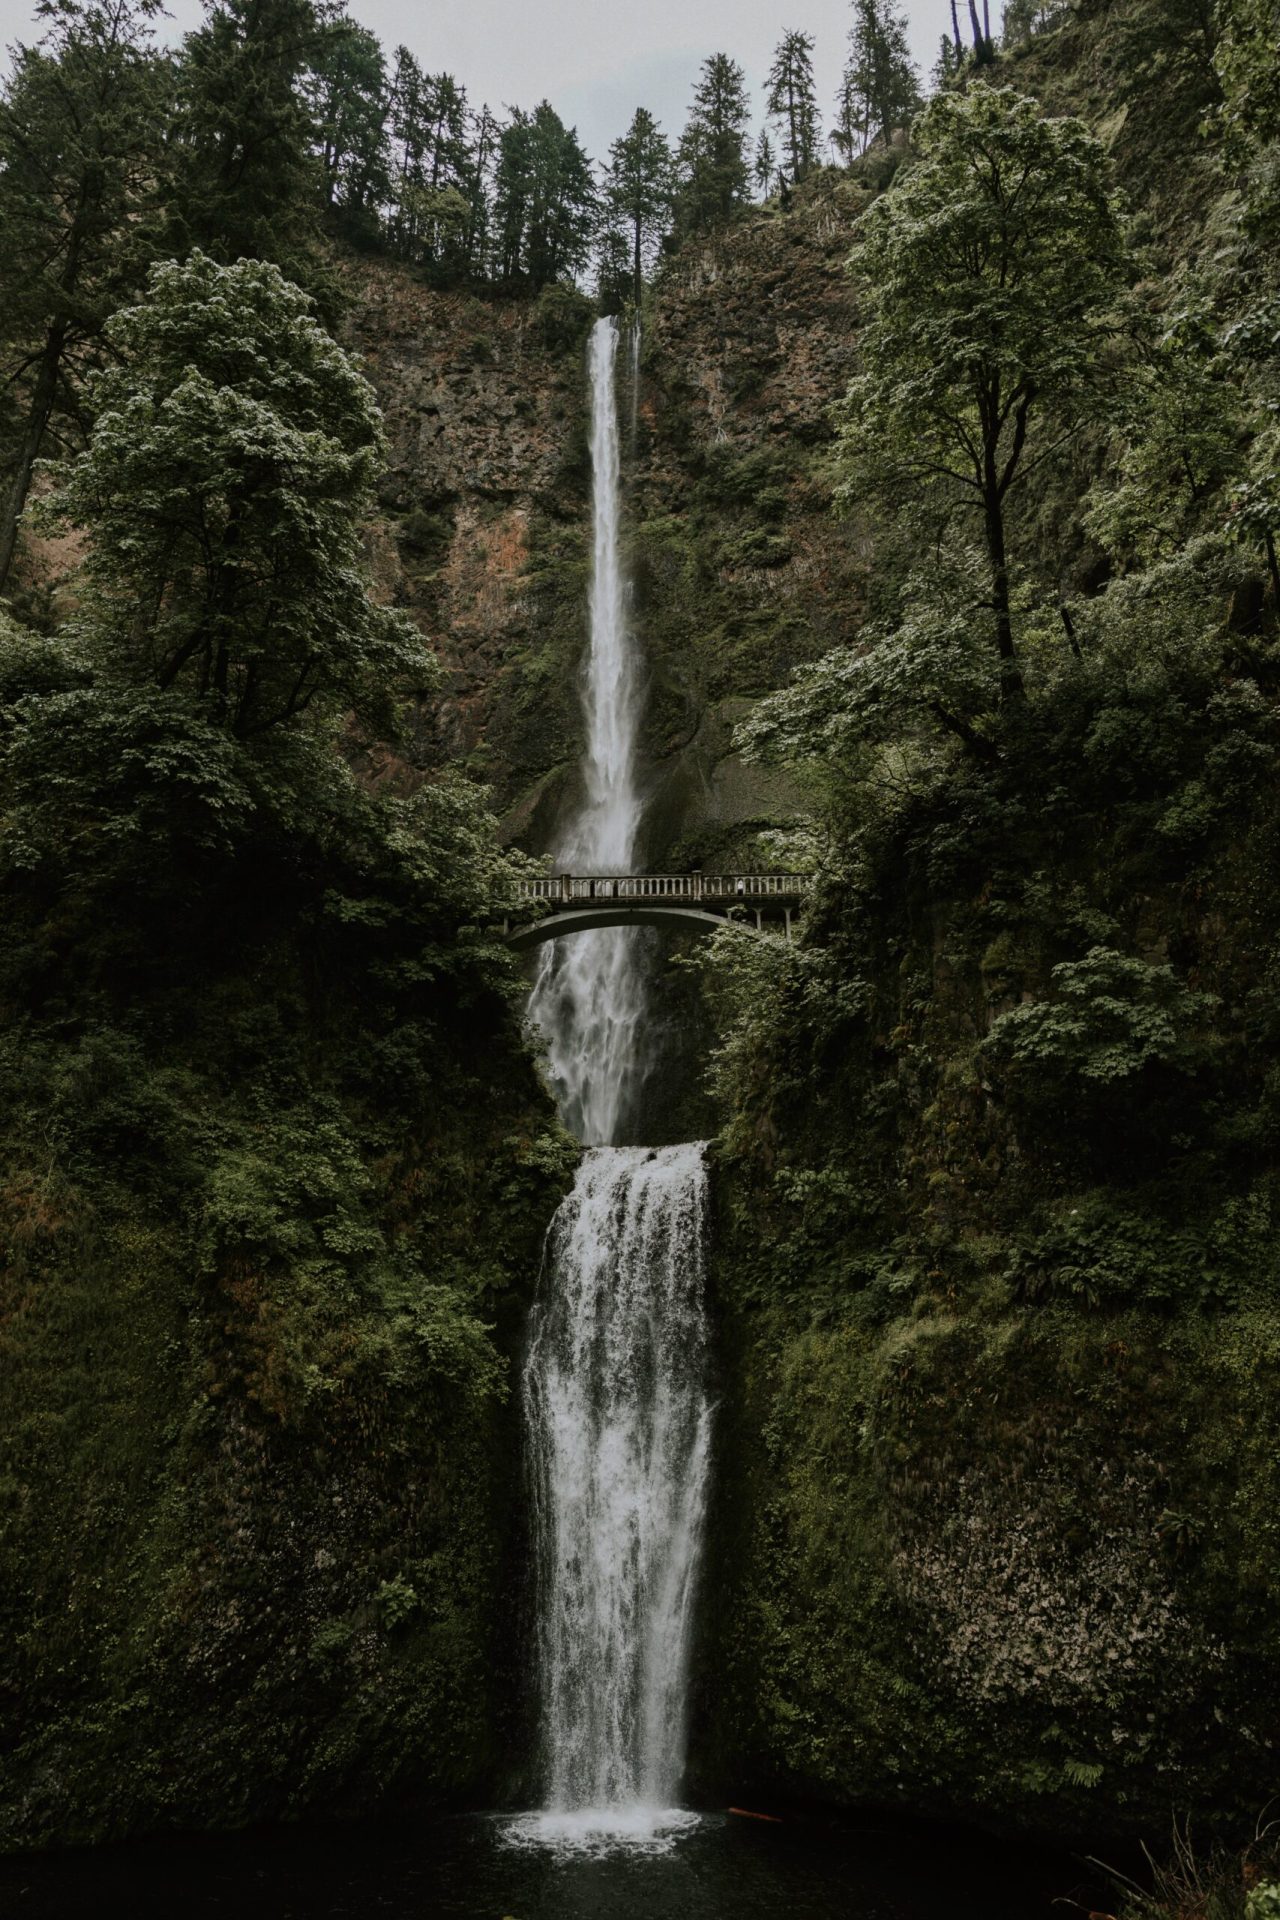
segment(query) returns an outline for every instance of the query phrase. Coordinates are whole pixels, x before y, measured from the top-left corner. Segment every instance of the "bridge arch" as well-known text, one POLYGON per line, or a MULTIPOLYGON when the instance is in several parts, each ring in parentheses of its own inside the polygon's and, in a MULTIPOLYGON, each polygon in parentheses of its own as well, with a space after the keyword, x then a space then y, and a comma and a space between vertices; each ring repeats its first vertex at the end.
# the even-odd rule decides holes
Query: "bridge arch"
POLYGON ((736 925, 755 936, 761 930, 743 921, 732 921, 722 915, 685 905, 634 905, 618 902, 613 904, 603 903, 551 913, 541 920, 511 930, 506 937, 508 945, 515 951, 528 951, 542 944, 578 933, 604 928, 637 926, 669 928, 708 935, 727 925, 736 925))

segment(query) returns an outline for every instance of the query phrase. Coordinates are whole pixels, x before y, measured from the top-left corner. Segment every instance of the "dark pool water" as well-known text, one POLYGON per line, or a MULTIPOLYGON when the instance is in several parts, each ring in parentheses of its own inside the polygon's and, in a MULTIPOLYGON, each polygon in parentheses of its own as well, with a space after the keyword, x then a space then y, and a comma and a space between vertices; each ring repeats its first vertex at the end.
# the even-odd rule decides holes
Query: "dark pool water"
POLYGON ((554 1843, 503 1817, 475 1816, 355 1828, 299 1829, 230 1840, 168 1839, 85 1853, 0 1860, 0 1912, 6 1920, 111 1920, 197 1920, 232 1915, 238 1920, 433 1919, 466 1915, 471 1920, 788 1920, 1060 1920, 1072 1910, 1054 1901, 1073 1898, 1087 1909, 1100 1896, 1074 1861, 938 1830, 887 1828, 870 1821, 833 1831, 804 1821, 771 1825, 726 1814, 704 1814, 677 1831, 610 1844, 563 1834, 554 1843))

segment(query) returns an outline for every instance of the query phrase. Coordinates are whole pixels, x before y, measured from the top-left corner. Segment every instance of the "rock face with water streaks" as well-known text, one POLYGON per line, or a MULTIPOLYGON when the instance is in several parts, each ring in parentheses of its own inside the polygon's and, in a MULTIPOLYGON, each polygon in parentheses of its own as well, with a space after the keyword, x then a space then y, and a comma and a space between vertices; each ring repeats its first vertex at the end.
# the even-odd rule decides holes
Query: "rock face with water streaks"
MULTIPOLYGON (((630 617, 648 694, 639 724, 639 777, 645 798, 644 856, 651 867, 692 856, 724 864, 757 830, 793 816, 796 800, 784 780, 745 765, 732 750, 731 728, 755 697, 782 683, 792 665, 851 637, 865 582, 859 547, 832 523, 825 452, 834 430, 828 412, 851 371, 853 305, 844 265, 863 190, 831 175, 783 213, 771 209, 683 254, 663 273, 646 314, 636 390, 629 363, 620 369, 630 617)), ((383 592, 413 613, 439 650, 447 674, 446 697, 421 744, 460 755, 494 786, 511 834, 539 852, 557 843, 582 800, 578 671, 588 643, 587 597, 591 566, 590 427, 582 374, 590 314, 585 302, 493 303, 430 292, 391 267, 361 268, 353 326, 386 415, 391 452, 376 552, 383 592)))

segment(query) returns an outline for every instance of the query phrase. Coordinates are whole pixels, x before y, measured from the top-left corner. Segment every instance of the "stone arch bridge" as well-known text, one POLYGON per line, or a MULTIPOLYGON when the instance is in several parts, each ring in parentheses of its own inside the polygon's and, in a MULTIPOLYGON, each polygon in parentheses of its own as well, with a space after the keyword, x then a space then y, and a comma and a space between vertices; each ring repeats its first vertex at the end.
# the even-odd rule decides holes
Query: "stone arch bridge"
POLYGON ((541 918, 505 929, 508 944, 519 952, 577 932, 616 926, 653 926, 708 934, 731 921, 754 933, 763 933, 769 919, 790 939, 793 919, 812 887, 807 877, 793 874, 697 873, 682 875, 576 875, 567 873, 520 882, 519 900, 543 908, 541 918))

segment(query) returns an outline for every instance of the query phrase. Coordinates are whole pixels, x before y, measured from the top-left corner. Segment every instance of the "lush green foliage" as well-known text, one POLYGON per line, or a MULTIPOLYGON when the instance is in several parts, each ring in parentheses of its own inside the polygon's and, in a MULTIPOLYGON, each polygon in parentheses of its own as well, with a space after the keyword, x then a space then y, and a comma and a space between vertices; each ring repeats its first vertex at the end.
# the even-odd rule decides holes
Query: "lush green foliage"
POLYGON ((58 510, 83 519, 87 589, 73 624, 51 640, 6 621, 0 634, 0 1251, 0 1344, 6 1377, 0 1579, 10 1660, 3 1829, 9 1844, 92 1837, 158 1823, 223 1824, 320 1803, 362 1804, 403 1781, 441 1797, 494 1777, 504 1668, 498 1588, 514 1538, 505 1360, 548 1215, 574 1154, 555 1127, 519 1034, 518 987, 496 926, 512 870, 476 790, 445 772, 406 765, 376 790, 340 748, 352 711, 375 726, 427 677, 417 633, 369 601, 357 543, 381 444, 370 388, 275 267, 247 261, 226 269, 199 255, 155 270, 148 300, 110 326, 120 363, 101 381, 98 430, 64 478, 58 510))

